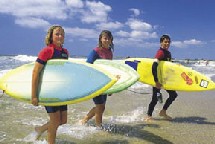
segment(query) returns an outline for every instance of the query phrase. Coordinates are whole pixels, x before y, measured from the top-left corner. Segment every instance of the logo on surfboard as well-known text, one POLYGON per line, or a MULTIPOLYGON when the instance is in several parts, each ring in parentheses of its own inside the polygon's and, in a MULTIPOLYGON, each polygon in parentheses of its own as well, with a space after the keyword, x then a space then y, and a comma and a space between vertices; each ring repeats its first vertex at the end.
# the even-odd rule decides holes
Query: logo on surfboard
POLYGON ((186 84, 191 85, 193 84, 193 80, 184 72, 182 73, 181 74, 182 78, 186 81, 186 84))

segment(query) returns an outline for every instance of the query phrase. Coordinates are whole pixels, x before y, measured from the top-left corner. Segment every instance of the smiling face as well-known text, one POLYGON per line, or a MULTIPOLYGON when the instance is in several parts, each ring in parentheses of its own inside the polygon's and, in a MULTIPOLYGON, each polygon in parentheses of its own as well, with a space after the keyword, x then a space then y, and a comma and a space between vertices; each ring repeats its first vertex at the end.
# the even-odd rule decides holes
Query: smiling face
POLYGON ((111 46, 112 41, 110 37, 106 34, 103 34, 100 40, 101 40, 102 46, 104 48, 109 48, 110 44, 111 46))
POLYGON ((54 29, 52 35, 52 43, 57 46, 60 47, 63 45, 64 41, 64 30, 62 28, 58 27, 54 29))
POLYGON ((113 37, 110 31, 106 30, 104 30, 100 33, 99 38, 99 45, 97 45, 101 48, 109 48, 113 47, 113 37))
POLYGON ((163 38, 163 42, 162 40, 160 44, 161 48, 168 50, 170 46, 170 42, 171 43, 169 39, 165 38, 164 40, 163 38))

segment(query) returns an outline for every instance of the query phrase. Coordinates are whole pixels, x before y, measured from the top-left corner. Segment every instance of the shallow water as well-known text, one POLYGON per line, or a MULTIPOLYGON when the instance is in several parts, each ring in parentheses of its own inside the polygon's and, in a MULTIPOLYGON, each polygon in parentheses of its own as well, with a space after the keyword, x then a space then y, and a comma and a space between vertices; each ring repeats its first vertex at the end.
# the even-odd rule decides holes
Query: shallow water
MULTIPOLYGON (((69 105, 68 124, 61 126, 58 131, 59 143, 66 143, 62 142, 62 138, 65 139, 69 139, 68 142, 78 141, 78 143, 86 141, 89 142, 88 138, 92 139, 92 143, 94 143, 94 136, 103 133, 104 136, 101 140, 105 137, 109 137, 109 134, 120 133, 129 134, 132 128, 131 126, 122 125, 124 123, 128 123, 141 121, 142 119, 143 108, 141 107, 137 109, 135 102, 138 98, 131 102, 126 100, 122 100, 122 97, 126 96, 129 91, 124 95, 107 97, 112 101, 107 101, 107 108, 105 112, 104 121, 104 131, 96 130, 96 127, 94 125, 94 120, 90 121, 88 126, 80 126, 78 123, 80 119, 84 116, 93 105, 93 103, 91 100, 81 103, 77 104, 69 105), (118 106, 121 105, 121 107, 118 106)), ((0 117, 1 115, 0 124, 1 122, 0 129, 1 129, 0 136, 0 143, 24 143, 30 141, 31 137, 27 136, 32 133, 35 126, 43 124, 49 119, 43 107, 35 107, 30 104, 25 103, 14 99, 5 95, 0 98, 0 117)), ((42 143, 44 141, 38 141, 42 143)), ((46 138, 44 136, 42 139, 46 138)), ((95 137, 97 140, 101 141, 95 137)))
MULTIPOLYGON (((149 88, 141 92, 145 94, 138 94, 127 90, 109 97, 107 101, 105 114, 104 115, 104 130, 97 130, 94 126, 94 119, 90 120, 87 126, 82 126, 78 124, 79 120, 84 116, 93 105, 92 100, 77 104, 69 105, 68 118, 68 124, 62 126, 58 129, 57 140, 57 144, 83 144, 87 143, 92 144, 133 144, 150 143, 177 144, 181 143, 210 144, 214 143, 215 139, 214 135, 215 131, 215 120, 214 107, 215 95, 214 91, 190 93, 192 92, 179 92, 179 96, 168 111, 170 115, 174 118, 172 122, 163 120, 158 115, 159 111, 163 105, 158 103, 153 114, 155 121, 147 124, 143 119, 145 115, 151 96, 149 88)), ((1 115, 0 124, 0 143, 5 144, 23 144, 27 143, 42 144, 46 144, 46 134, 43 135, 40 140, 31 142, 32 137, 28 137, 32 133, 35 126, 45 123, 49 119, 43 107, 36 107, 16 100, 7 96, 0 97, 0 117, 1 115)), ((164 100, 166 97, 166 92, 163 90, 164 100)))
MULTIPOLYGON (((215 115, 214 111, 215 107, 215 91, 197 92, 180 92, 178 97, 168 110, 168 114, 174 118, 172 122, 163 120, 158 115, 163 105, 158 103, 155 108, 153 115, 155 121, 147 124, 144 120, 148 105, 151 99, 151 86, 137 84, 126 90, 108 97, 106 108, 103 119, 104 129, 98 131, 94 125, 94 119, 90 120, 87 126, 78 125, 80 118, 81 120, 94 105, 91 100, 76 104, 69 105, 68 116, 68 124, 59 127, 57 135, 57 144, 138 144, 158 144, 179 144, 183 143, 190 144, 214 144, 215 140, 215 115)), ((6 95, 0 98, 0 144, 27 144, 31 143, 38 144, 46 144, 46 133, 37 141, 32 141, 33 137, 34 127, 46 123, 48 119, 48 116, 43 106, 35 107, 30 104, 14 99, 6 95)), ((36 57, 24 56, 0 56, 0 76, 7 71, 20 65, 34 61, 36 57)), ((214 74, 215 66, 215 62, 210 62, 210 66, 191 64, 193 68, 210 76, 215 80, 214 74)), ((167 97, 167 93, 162 90, 164 101, 167 97)))

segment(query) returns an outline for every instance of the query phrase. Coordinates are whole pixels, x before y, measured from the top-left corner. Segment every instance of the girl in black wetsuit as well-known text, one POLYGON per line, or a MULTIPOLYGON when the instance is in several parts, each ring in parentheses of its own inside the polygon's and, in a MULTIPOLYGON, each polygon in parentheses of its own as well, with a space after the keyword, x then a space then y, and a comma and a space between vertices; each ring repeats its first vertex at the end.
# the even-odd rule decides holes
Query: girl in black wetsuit
MULTIPOLYGON (((158 100, 161 104, 162 102, 162 95, 160 92, 160 90, 162 86, 159 82, 158 80, 157 73, 157 67, 159 63, 159 61, 171 61, 171 53, 169 50, 170 45, 171 41, 170 37, 167 35, 162 35, 160 39, 160 48, 157 52, 155 56, 155 58, 158 60, 154 62, 152 67, 152 71, 156 85, 153 89, 152 99, 148 107, 147 116, 145 119, 145 121, 149 121, 153 120, 152 115, 154 108, 158 100)), ((171 119, 173 118, 166 114, 166 111, 168 108, 170 106, 177 96, 177 95, 176 91, 172 90, 166 90, 169 95, 169 97, 166 101, 164 105, 162 110, 160 111, 159 115, 163 117, 167 120, 173 120, 171 119)))

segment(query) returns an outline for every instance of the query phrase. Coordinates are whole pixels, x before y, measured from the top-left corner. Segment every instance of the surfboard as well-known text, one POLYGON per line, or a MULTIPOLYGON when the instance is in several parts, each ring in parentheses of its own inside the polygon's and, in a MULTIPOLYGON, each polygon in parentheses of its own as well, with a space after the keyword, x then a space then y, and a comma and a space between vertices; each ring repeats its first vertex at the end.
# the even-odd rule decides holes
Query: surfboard
POLYGON ((127 65, 120 63, 120 61, 114 60, 96 60, 94 64, 100 67, 106 71, 114 75, 119 75, 120 77, 118 81, 111 87, 106 91, 105 90, 104 94, 110 94, 117 93, 126 89, 138 81, 139 77, 139 74, 133 69, 127 65))
MULTIPOLYGON (((160 61, 158 65, 158 70, 157 68, 159 82, 161 83, 164 89, 168 90, 189 91, 199 91, 210 90, 215 89, 215 83, 208 77, 201 73, 196 71, 191 68, 183 66, 183 65, 166 61, 160 61)), ((154 77, 153 79, 152 70, 152 65, 155 60, 156 59, 144 58, 129 58, 124 61, 124 63, 130 66, 136 70, 139 73, 140 77, 139 81, 143 83, 155 86, 154 77)))
MULTIPOLYGON (((82 101, 87 100, 99 95, 104 92, 113 85, 117 81, 116 77, 109 73, 94 65, 89 64, 85 62, 74 62, 67 60, 49 60, 44 68, 43 72, 41 74, 41 78, 39 84, 39 88, 38 92, 39 102, 40 105, 51 106, 56 106, 60 105, 77 103, 82 101)), ((34 62, 32 63, 23 65, 10 71, 4 75, 0 79, 0 89, 4 90, 6 94, 16 99, 25 101, 30 103, 31 99, 32 71, 34 66, 34 62)))
MULTIPOLYGON (((126 89, 132 85, 136 82, 137 82, 139 78, 139 74, 132 68, 127 65, 123 64, 122 61, 118 60, 112 60, 98 59, 92 64, 101 68, 105 71, 112 74, 113 75, 117 76, 118 75, 120 76, 119 80, 112 86, 102 94, 111 94, 120 92, 126 89)), ((71 61, 86 61, 86 59, 80 59, 70 58, 71 61)))

